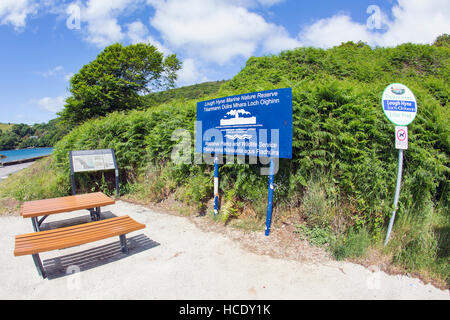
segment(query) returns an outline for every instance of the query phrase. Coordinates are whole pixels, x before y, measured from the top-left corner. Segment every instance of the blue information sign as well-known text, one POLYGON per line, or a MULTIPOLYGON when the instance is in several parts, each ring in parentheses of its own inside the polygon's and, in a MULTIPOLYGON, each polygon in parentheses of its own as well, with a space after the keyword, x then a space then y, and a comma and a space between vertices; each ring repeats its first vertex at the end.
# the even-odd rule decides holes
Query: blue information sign
POLYGON ((249 93, 199 102, 197 108, 196 152, 203 153, 229 154, 279 158, 292 158, 293 117, 292 112, 292 92, 291 88, 280 89, 249 93))

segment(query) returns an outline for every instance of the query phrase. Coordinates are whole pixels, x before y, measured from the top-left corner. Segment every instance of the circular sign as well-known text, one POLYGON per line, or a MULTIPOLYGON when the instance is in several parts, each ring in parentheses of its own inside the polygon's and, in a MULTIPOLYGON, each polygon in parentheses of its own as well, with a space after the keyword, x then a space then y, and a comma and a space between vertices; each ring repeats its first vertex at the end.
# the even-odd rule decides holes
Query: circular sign
POLYGON ((401 129, 397 131, 397 136, 398 140, 402 142, 406 140, 407 136, 407 132, 403 129, 401 129))
POLYGON ((382 107, 385 114, 390 121, 397 125, 402 126, 406 126, 411 123, 414 119, 417 113, 417 103, 414 95, 410 89, 404 85, 397 83, 393 83, 388 86, 384 91, 382 97, 382 107))

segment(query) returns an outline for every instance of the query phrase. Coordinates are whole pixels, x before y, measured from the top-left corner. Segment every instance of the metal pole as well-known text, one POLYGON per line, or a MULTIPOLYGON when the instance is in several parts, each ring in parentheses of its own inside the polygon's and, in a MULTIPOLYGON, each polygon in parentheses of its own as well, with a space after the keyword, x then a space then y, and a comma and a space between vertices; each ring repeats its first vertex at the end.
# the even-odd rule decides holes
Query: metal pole
POLYGON ((74 170, 73 166, 72 151, 69 151, 69 155, 70 167, 71 175, 72 191, 72 195, 75 195, 76 193, 75 186, 74 170))
POLYGON ((115 176, 116 190, 116 194, 118 198, 120 196, 119 185, 119 172, 116 158, 115 153, 113 149, 110 149, 110 151, 112 155, 115 168, 115 176))
POLYGON ((392 215, 390 219, 388 228, 384 244, 384 246, 386 246, 388 242, 395 218, 399 199, 401 182, 402 175, 403 159, 403 150, 401 149, 399 150, 398 163, 397 180, 395 193, 394 200, 394 209, 392 213, 392 215))
POLYGON ((218 157, 219 156, 215 155, 214 160, 214 215, 215 217, 218 213, 218 207, 219 189, 219 168, 218 157))
POLYGON ((266 224, 265 235, 269 237, 272 215, 273 196, 274 186, 274 168, 275 166, 274 161, 271 157, 270 162, 269 177, 268 198, 268 202, 267 211, 266 224))
POLYGON ((116 196, 118 197, 120 196, 119 187, 119 174, 118 169, 115 169, 115 176, 116 192, 116 196))

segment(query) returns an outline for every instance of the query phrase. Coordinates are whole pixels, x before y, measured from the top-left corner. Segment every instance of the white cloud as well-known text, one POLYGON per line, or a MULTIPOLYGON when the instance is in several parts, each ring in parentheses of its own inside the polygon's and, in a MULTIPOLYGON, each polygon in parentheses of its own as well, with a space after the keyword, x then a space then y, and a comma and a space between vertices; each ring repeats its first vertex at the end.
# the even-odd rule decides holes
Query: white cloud
POLYGON ((128 32, 128 36, 130 39, 132 43, 146 42, 144 41, 147 39, 145 39, 148 35, 148 30, 146 26, 139 20, 136 21, 127 25, 128 32))
POLYGON ((62 74, 64 72, 64 68, 61 66, 56 66, 56 67, 49 70, 48 71, 39 73, 41 76, 46 77, 50 77, 62 74))
POLYGON ((278 4, 282 2, 284 2, 284 0, 258 0, 258 1, 261 5, 269 7, 270 6, 272 6, 278 4))
POLYGON ((194 59, 186 58, 188 59, 183 60, 182 69, 178 71, 178 75, 177 84, 179 86, 185 86, 208 81, 208 78, 204 75, 202 73, 197 66, 196 61, 195 63, 194 59))
POLYGON ((68 82, 70 81, 74 74, 75 73, 68 73, 64 75, 64 80, 68 82))
POLYGON ((329 18, 319 20, 303 28, 299 34, 298 37, 303 46, 313 46, 325 48, 331 47, 347 41, 362 41, 374 46, 395 46, 406 42, 419 43, 432 43, 439 35, 450 32, 450 2, 446 0, 398 0, 398 4, 392 7, 392 20, 387 19, 387 15, 383 12, 381 15, 383 30, 374 30, 367 27, 366 23, 362 24, 354 21, 347 15, 343 14, 338 14, 329 18))
POLYGON ((165 55, 172 54, 171 50, 166 47, 156 40, 150 35, 148 30, 146 26, 139 20, 134 22, 127 25, 127 31, 126 35, 130 42, 134 44, 139 43, 144 43, 148 44, 149 43, 153 45, 161 52, 165 55))
POLYGON ((299 38, 303 46, 311 46, 323 48, 326 48, 341 44, 343 42, 352 41, 356 42, 361 41, 372 43, 371 34, 365 24, 360 24, 352 21, 350 17, 346 15, 336 15, 330 18, 322 19, 304 28, 299 35, 299 38))
POLYGON ((0 0, 0 25, 5 25, 9 24, 13 26, 17 31, 26 26, 26 20, 29 15, 36 14, 38 5, 34 0, 0 0))
POLYGON ((142 2, 139 0, 90 0, 84 5, 77 3, 81 10, 80 15, 81 22, 85 24, 85 28, 82 27, 86 41, 99 47, 104 47, 113 43, 122 41, 125 36, 121 26, 118 21, 118 17, 124 13, 133 11, 137 3, 142 2))
POLYGON ((420 43, 431 43, 441 34, 450 32, 450 2, 446 0, 399 0, 397 5, 393 7, 392 12, 394 19, 388 24, 389 30, 383 36, 381 45, 390 46, 394 46, 398 44, 407 42, 420 43))
POLYGON ((34 100, 31 102, 36 102, 40 107, 48 111, 56 113, 62 110, 64 106, 65 100, 66 99, 62 96, 61 96, 53 98, 49 97, 45 97, 38 100, 34 100))
MULTIPOLYGON (((199 57, 203 60, 223 64, 238 56, 247 58, 254 54, 258 47, 268 39, 281 34, 284 41, 279 41, 279 44, 288 44, 290 48, 294 40, 288 42, 289 38, 284 28, 267 22, 262 16, 250 11, 246 7, 238 6, 235 1, 215 0, 206 2, 201 0, 187 0, 183 1, 169 0, 167 1, 148 1, 154 6, 156 11, 154 17, 149 20, 152 26, 160 32, 163 38, 170 46, 187 51, 189 55, 199 57)), ((273 46, 268 45, 264 46, 273 50, 273 46)), ((279 51, 287 48, 279 48, 279 51)))
POLYGON ((84 34, 84 40, 100 48, 107 46, 116 42, 121 42, 128 41, 132 43, 151 43, 166 55, 171 53, 171 50, 155 39, 149 32, 147 27, 139 20, 123 25, 119 24, 119 17, 127 16, 146 5, 144 0, 90 0, 84 5, 79 2, 75 3, 80 7, 80 18, 82 25, 81 29, 84 34))
POLYGON ((266 38, 263 42, 263 48, 265 52, 273 53, 276 54, 282 51, 296 48, 301 46, 301 44, 296 38, 292 38, 283 27, 279 26, 277 27, 273 27, 272 31, 266 38))
POLYGON ((64 69, 64 67, 59 65, 44 72, 38 72, 39 75, 46 78, 53 77, 60 77, 64 79, 66 81, 70 81, 70 80, 74 74, 75 73, 67 73, 64 69))

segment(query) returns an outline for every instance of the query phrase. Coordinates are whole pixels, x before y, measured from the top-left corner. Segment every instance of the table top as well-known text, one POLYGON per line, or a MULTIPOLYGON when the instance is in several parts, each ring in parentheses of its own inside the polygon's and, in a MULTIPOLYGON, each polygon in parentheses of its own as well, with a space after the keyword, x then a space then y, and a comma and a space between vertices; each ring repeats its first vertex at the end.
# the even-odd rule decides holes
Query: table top
POLYGON ((55 198, 31 201, 24 202, 21 208, 21 215, 25 218, 29 218, 53 214, 78 210, 94 208, 114 204, 115 200, 100 192, 91 193, 55 198))

